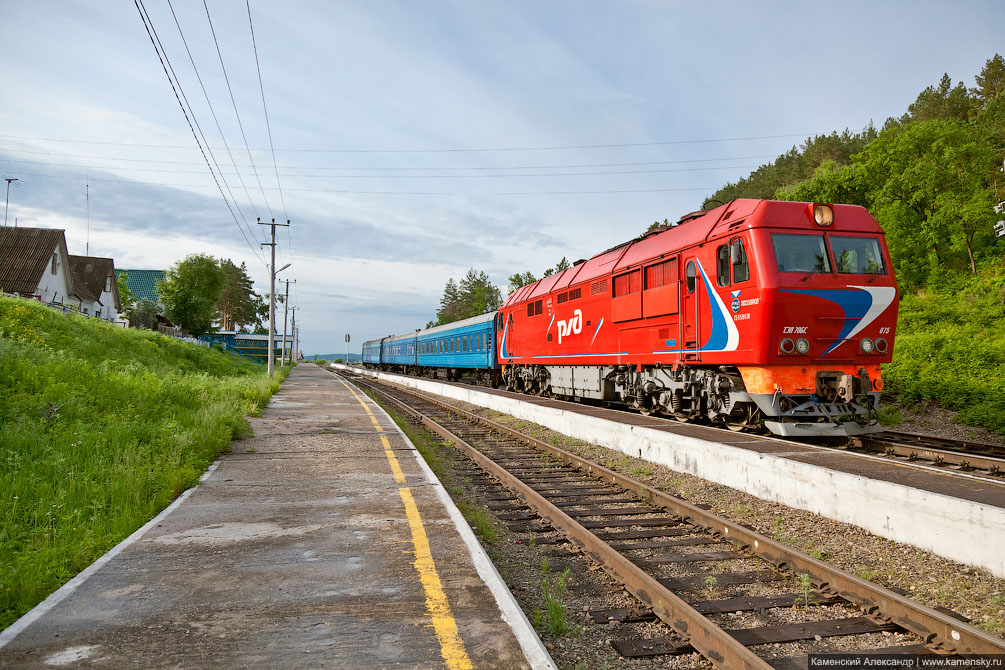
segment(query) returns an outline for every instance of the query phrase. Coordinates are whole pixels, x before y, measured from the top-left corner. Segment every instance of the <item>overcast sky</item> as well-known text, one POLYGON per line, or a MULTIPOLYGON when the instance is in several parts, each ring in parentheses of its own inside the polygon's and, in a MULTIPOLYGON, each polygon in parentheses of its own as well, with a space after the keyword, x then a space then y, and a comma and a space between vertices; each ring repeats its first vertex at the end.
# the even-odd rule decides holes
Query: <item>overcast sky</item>
POLYGON ((363 340, 414 330, 433 318, 445 283, 472 268, 486 272, 505 292, 509 274, 528 270, 537 275, 563 258, 583 259, 643 232, 649 223, 698 209, 707 196, 814 134, 864 127, 903 113, 919 92, 946 73, 967 85, 1002 44, 1005 4, 999 0, 947 2, 868 2, 459 1, 249 2, 272 136, 270 144, 246 4, 233 0, 197 0, 144 0, 145 8, 209 150, 218 188, 133 2, 0 1, 0 174, 19 179, 10 190, 8 225, 65 228, 70 253, 113 257, 118 268, 165 269, 188 254, 201 252, 245 262, 259 290, 267 291, 267 229, 255 220, 292 220, 290 229, 278 229, 279 265, 294 263, 281 276, 297 280, 290 302, 298 306, 305 354, 343 351, 347 331, 357 352, 363 340))

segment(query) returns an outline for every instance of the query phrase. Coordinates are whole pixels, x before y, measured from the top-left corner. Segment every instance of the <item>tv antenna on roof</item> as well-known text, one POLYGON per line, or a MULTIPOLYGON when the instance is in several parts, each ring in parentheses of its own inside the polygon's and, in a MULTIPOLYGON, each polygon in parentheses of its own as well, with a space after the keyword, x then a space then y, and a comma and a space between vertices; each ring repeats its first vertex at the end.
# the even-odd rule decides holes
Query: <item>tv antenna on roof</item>
POLYGON ((9 195, 10 187, 12 182, 18 182, 21 180, 19 178, 5 177, 4 178, 7 183, 6 193, 5 214, 4 226, 6 227, 7 223, 7 211, 9 207, 9 195))

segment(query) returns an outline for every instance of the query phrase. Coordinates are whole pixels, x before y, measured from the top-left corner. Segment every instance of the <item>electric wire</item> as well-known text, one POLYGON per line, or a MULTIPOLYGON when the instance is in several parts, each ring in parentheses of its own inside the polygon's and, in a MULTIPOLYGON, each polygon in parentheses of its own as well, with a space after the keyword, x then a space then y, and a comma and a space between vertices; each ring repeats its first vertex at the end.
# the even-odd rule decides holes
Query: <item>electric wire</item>
MULTIPOLYGON (((283 170, 303 169, 326 170, 385 171, 456 171, 467 170, 474 171, 497 170, 538 169, 561 169, 617 167, 682 164, 723 161, 752 160, 768 158, 777 158, 778 154, 773 154, 660 161, 650 161, 537 165, 430 167, 368 167, 346 166, 296 166, 292 165, 282 166, 283 170)), ((9 148, 4 151, 82 159, 181 165, 203 165, 197 161, 175 161, 156 159, 144 159, 98 156, 9 148)), ((5 159, 9 162, 22 162, 46 164, 42 161, 30 161, 5 159)), ((251 167, 246 164, 237 167, 251 167)))
MULTIPOLYGON (((323 148, 280 148, 279 152, 328 153, 458 153, 538 151, 593 149, 602 148, 633 148, 651 146, 663 146, 748 141, 797 137, 813 137, 811 133, 796 133, 728 138, 715 138, 628 143, 618 143, 542 146, 491 148, 450 148, 428 149, 345 149, 323 148)), ((34 137, 5 134, 0 134, 0 137, 44 141, 142 147, 147 148, 190 149, 190 147, 181 145, 147 144, 34 137)))
MULTIPOLYGON (((217 188, 237 226, 249 247, 258 258, 264 262, 260 255, 260 250, 254 247, 248 239, 227 198, 204 150, 183 102, 165 63, 167 53, 162 54, 154 35, 154 28, 142 0, 133 0, 159 61, 182 111, 188 125, 210 172, 217 188)), ((117 181, 115 180, 99 180, 103 181, 117 181)), ((180 81, 177 85, 180 89, 180 81)))
MULTIPOLYGON (((285 188, 289 192, 382 195, 427 195, 450 196, 502 196, 525 195, 586 195, 603 194, 714 191, 720 187, 714 186, 705 187, 658 188, 652 189, 615 189, 593 190, 531 191, 391 191, 303 188, 285 188)), ((91 182, 123 183, 184 188, 214 188, 209 185, 201 184, 158 183, 123 179, 105 179, 90 177, 91 182)), ((37 173, 18 173, 27 176, 35 176, 62 179, 82 180, 83 177, 37 173)))
MULTIPOLYGON (((279 180, 279 165, 275 158, 275 147, 272 143, 272 127, 268 120, 268 107, 265 103, 265 85, 262 81, 261 74, 261 65, 258 60, 258 46, 255 42, 254 33, 254 23, 251 19, 251 0, 243 0, 248 12, 248 29, 251 34, 251 48, 254 55, 254 63, 255 69, 258 73, 258 89, 261 93, 261 108, 265 118, 265 129, 268 134, 268 147, 272 154, 272 167, 275 171, 275 185, 279 192, 279 201, 282 206, 282 217, 288 222, 290 217, 286 209, 286 198, 282 193, 282 184, 279 180)), ((291 226, 286 226, 286 243, 289 248, 289 262, 293 263, 293 236, 291 226)), ((292 273, 293 279, 293 298, 296 299, 296 270, 294 265, 292 273)))
MULTIPOLYGON (((219 134, 240 183, 250 204, 254 208, 254 203, 241 174, 218 119, 209 96, 195 62, 182 28, 176 14, 171 0, 167 0, 168 5, 191 65, 219 134)), ((234 204, 247 227, 252 230, 249 222, 232 191, 211 149, 210 154, 213 158, 234 204)), ((258 243, 260 240, 255 232, 251 232, 258 243)))
POLYGON ((256 67, 259 82, 264 115, 275 172, 285 219, 289 219, 280 181, 278 165, 276 159, 275 152, 266 102, 263 82, 254 31, 250 6, 250 0, 246 0, 246 4, 249 21, 249 25, 256 67))
MULTIPOLYGON (((525 173, 495 174, 422 174, 418 175, 382 174, 322 174, 288 173, 286 177, 325 179, 450 179, 519 178, 554 177, 612 175, 677 173, 686 172, 700 172, 737 169, 750 169, 758 166, 749 165, 733 165, 701 167, 598 171, 577 172, 525 173)), ((202 174, 202 170, 172 170, 168 169, 94 166, 90 168, 136 172, 172 174, 202 174)), ((70 163, 53 163, 42 161, 33 161, 11 160, 0 158, 0 162, 37 164, 61 167, 87 167, 70 163)))
POLYGON ((272 208, 265 193, 257 168, 254 166, 254 162, 251 152, 233 93, 220 48, 215 32, 206 0, 203 0, 203 2, 210 30, 219 59, 225 82, 230 96, 237 121, 252 167, 253 174, 254 173, 265 202, 266 208, 270 213, 271 217, 272 208))

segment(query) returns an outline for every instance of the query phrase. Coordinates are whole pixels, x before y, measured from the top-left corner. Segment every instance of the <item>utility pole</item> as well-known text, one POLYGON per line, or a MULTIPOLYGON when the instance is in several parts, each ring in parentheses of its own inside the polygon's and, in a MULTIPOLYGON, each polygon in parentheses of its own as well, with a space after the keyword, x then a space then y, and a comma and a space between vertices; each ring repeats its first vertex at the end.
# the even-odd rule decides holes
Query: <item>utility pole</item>
POLYGON ((7 212, 9 205, 9 193, 11 182, 20 181, 18 178, 14 178, 6 177, 5 179, 7 183, 6 193, 5 214, 4 226, 6 227, 7 223, 7 212))
POLYGON ((346 349, 346 354, 345 365, 348 366, 350 365, 349 356, 349 348, 350 336, 348 333, 345 335, 346 349))
POLYGON ((296 355, 295 353, 298 342, 297 341, 297 333, 295 317, 296 313, 297 307, 293 307, 295 308, 291 308, 292 314, 292 322, 291 327, 293 342, 291 349, 291 366, 295 359, 296 355))
MULTIPOLYGON (((262 223, 259 216, 257 220, 259 225, 269 225, 271 228, 271 242, 267 243, 260 243, 261 246, 270 246, 271 252, 271 259, 269 268, 270 278, 269 311, 268 354, 267 372, 269 377, 274 376, 275 303, 275 279, 278 272, 275 268, 275 251, 276 247, 275 236, 275 229, 276 225, 289 227, 290 223, 288 219, 286 224, 276 224, 274 217, 270 223, 262 223)), ((289 264, 280 269, 280 271, 289 266, 289 264)))
MULTIPOLYGON (((285 365, 286 358, 287 330, 286 328, 287 324, 288 300, 289 294, 289 286, 290 280, 286 279, 286 288, 284 302, 284 320, 283 341, 281 359, 281 365, 285 365)), ((292 360, 292 350, 291 352, 291 362, 292 360)))

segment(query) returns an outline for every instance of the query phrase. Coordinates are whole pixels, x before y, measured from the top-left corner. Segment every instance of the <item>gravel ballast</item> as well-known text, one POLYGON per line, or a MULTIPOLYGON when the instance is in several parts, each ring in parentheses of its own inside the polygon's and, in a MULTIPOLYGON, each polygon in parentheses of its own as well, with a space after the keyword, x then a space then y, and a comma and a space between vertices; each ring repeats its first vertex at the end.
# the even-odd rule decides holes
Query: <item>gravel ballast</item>
MULTIPOLYGON (((768 501, 599 446, 576 440, 534 424, 484 408, 450 401, 464 409, 516 429, 695 504, 707 505, 712 511, 877 584, 905 589, 913 599, 932 607, 946 607, 971 619, 974 625, 1005 638, 1005 580, 918 549, 875 536, 859 528, 768 501)), ((613 639, 660 637, 672 632, 661 622, 641 624, 596 624, 586 615, 590 610, 619 607, 641 609, 641 604, 581 554, 570 550, 570 544, 544 544, 553 534, 514 533, 507 528, 508 522, 494 520, 494 542, 481 537, 490 556, 561 668, 699 668, 712 666, 696 654, 625 660, 610 646, 613 639), (572 630, 565 635, 549 632, 545 590, 554 593, 562 573, 568 569, 560 599, 565 607, 564 621, 572 630)), ((779 645, 757 651, 766 658, 811 653, 918 644, 917 638, 890 632, 779 645)), ((444 444, 436 448, 442 471, 437 472, 454 498, 483 509, 490 501, 484 500, 486 487, 467 474, 455 472, 460 462, 467 471, 471 467, 444 444)), ((764 612, 719 615, 717 622, 727 629, 799 621, 798 609, 778 608, 764 612)), ((835 606, 826 618, 862 615, 851 607, 835 606)))

